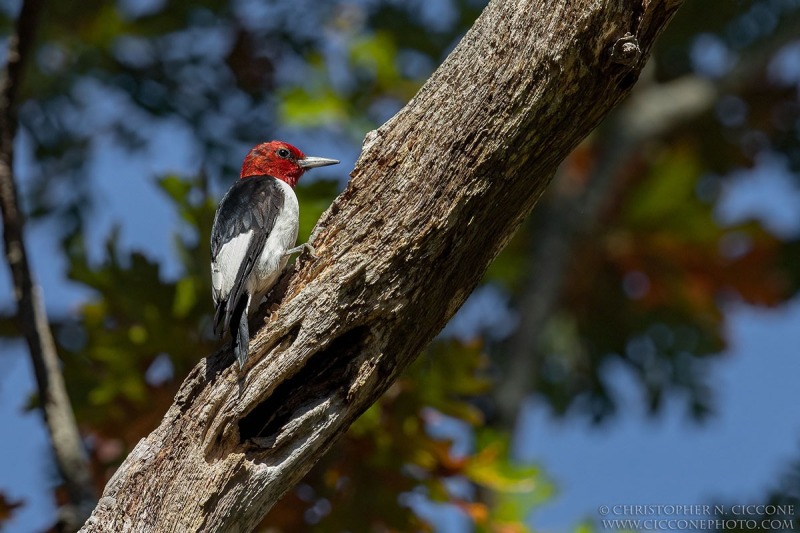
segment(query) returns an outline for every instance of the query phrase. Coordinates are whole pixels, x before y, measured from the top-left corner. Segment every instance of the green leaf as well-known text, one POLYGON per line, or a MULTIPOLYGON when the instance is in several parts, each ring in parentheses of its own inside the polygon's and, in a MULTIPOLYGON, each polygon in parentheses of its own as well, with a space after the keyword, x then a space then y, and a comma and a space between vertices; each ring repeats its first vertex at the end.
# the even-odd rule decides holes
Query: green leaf
POLYGON ((301 127, 316 126, 345 121, 349 115, 347 104, 339 95, 329 88, 321 88, 314 90, 308 90, 298 86, 281 92, 279 110, 280 118, 285 123, 301 127))
POLYGON ((392 36, 385 32, 377 32, 377 33, 354 40, 350 50, 350 58, 353 64, 358 68, 366 69, 374 75, 378 83, 383 86, 388 86, 399 80, 399 73, 396 65, 397 49, 392 36))
POLYGON ((165 191, 178 205, 182 205, 192 188, 192 184, 189 180, 182 179, 176 175, 169 175, 157 180, 157 182, 161 189, 165 191))
POLYGON ((334 180, 317 180, 307 184, 305 183, 298 184, 296 188, 297 194, 300 204, 300 223, 298 235, 298 242, 307 242, 308 239, 313 229, 323 212, 328 208, 339 191, 339 182, 334 180))
POLYGON ((176 286, 174 303, 172 311, 176 317, 183 317, 187 316, 197 302, 198 288, 195 278, 191 277, 185 277, 177 282, 176 286))

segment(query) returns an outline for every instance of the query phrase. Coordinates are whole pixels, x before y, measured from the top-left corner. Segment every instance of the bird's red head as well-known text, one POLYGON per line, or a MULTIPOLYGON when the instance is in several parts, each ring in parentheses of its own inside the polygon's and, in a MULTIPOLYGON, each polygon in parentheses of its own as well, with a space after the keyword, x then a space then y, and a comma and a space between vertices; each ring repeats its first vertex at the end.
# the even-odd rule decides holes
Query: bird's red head
POLYGON ((316 167, 336 164, 340 161, 332 159, 305 156, 299 149, 287 143, 279 141, 271 141, 257 145, 252 149, 245 158, 242 167, 240 178, 268 175, 281 180, 294 187, 305 171, 316 167))

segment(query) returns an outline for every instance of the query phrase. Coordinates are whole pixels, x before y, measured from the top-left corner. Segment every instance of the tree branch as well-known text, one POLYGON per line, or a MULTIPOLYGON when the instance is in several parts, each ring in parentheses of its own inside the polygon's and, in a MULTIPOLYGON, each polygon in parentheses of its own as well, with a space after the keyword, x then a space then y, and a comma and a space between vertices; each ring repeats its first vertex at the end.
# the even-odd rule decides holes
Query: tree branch
POLYGON ((36 0, 25 0, 16 23, 16 30, 10 40, 7 63, 0 88, 0 207, 2 211, 6 259, 12 274, 19 326, 27 341, 34 368, 40 401, 47 427, 50 434, 57 465, 66 487, 70 504, 61 509, 59 519, 62 528, 74 531, 88 516, 95 502, 91 483, 88 459, 80 437, 60 370, 54 340, 48 322, 40 289, 33 280, 24 243, 24 216, 19 207, 18 197, 13 177, 13 145, 17 126, 16 99, 35 34, 42 2, 36 0))
POLYGON ((302 264, 289 280, 277 307, 250 345, 251 357, 245 374, 238 374, 228 348, 201 362, 189 375, 160 426, 138 444, 108 484, 99 503, 82 531, 249 531, 291 486, 293 486, 361 413, 382 394, 459 308, 545 189, 561 160, 631 89, 654 40, 680 4, 681 0, 612 0, 493 0, 449 57, 405 108, 368 137, 349 184, 321 219, 313 243, 320 259, 302 264), (624 66, 612 60, 611 49, 628 31, 637 36, 642 55, 624 66))

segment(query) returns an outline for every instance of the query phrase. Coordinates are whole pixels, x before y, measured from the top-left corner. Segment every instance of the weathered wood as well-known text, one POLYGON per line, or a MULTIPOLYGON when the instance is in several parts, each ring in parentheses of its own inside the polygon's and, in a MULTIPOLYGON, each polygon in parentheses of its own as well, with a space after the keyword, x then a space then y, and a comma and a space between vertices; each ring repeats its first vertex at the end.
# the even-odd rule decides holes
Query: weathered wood
POLYGON ((241 378, 229 353, 223 351, 201 362, 189 375, 160 426, 138 444, 107 485, 103 498, 82 531, 248 531, 259 522, 272 505, 309 470, 337 437, 392 383, 461 305, 544 190, 561 160, 632 87, 654 41, 682 0, 493 0, 451 55, 403 110, 367 138, 349 185, 320 220, 313 241, 319 260, 304 260, 288 280, 277 307, 251 343, 251 362, 241 378), (630 31, 639 47, 638 61, 626 45, 624 62, 611 56, 616 42, 630 31))

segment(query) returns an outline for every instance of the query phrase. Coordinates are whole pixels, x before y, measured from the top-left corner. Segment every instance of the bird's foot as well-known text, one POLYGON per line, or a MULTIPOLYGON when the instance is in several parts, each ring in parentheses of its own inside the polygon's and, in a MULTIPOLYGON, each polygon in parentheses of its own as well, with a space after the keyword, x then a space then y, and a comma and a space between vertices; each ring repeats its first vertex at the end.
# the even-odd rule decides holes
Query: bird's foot
POLYGON ((307 243, 303 243, 303 244, 290 249, 285 252, 283 256, 290 256, 295 253, 307 253, 310 257, 314 259, 318 259, 315 248, 311 244, 307 243))

